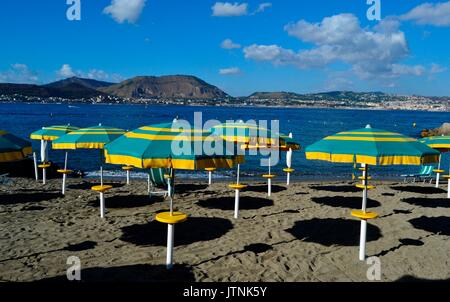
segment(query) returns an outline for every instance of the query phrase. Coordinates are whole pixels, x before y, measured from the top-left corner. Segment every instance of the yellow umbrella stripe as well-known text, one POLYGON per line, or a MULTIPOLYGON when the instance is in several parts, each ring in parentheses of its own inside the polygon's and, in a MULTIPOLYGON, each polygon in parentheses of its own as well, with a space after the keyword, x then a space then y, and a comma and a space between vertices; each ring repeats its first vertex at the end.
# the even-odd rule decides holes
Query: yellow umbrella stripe
POLYGON ((25 155, 26 156, 32 153, 32 148, 30 147, 26 147, 19 151, 15 151, 0 153, 0 162, 6 162, 18 160, 23 159, 25 155))
POLYGON ((67 133, 67 135, 90 135, 107 134, 121 134, 125 133, 123 130, 121 131, 79 131, 67 133))
POLYGON ((193 136, 188 134, 186 135, 169 135, 149 134, 137 133, 133 132, 129 132, 124 135, 128 138, 133 138, 151 140, 155 140, 164 141, 168 140, 181 141, 179 140, 186 141, 205 141, 207 140, 212 141, 217 140, 217 137, 211 136, 193 136))
POLYGON ((80 148, 93 149, 103 149, 105 144, 106 143, 94 142, 80 142, 78 143, 53 143, 52 148, 55 149, 76 149, 80 148))
POLYGON ((180 129, 174 128, 165 128, 155 127, 145 126, 140 128, 139 129, 139 130, 150 131, 159 131, 157 132, 163 131, 172 132, 176 132, 185 133, 183 132, 190 133, 207 133, 211 132, 207 130, 189 129, 179 128, 180 129))
POLYGON ((364 141, 383 142, 412 142, 417 141, 416 139, 403 137, 394 138, 374 137, 366 137, 346 136, 330 136, 323 139, 326 140, 332 140, 341 141, 339 140, 346 141, 364 141))
POLYGON ((55 140, 59 138, 59 136, 43 135, 32 135, 34 134, 30 135, 31 140, 32 139, 39 140, 55 140))
POLYGON ((338 163, 354 163, 356 158, 356 162, 361 162, 372 165, 388 165, 405 164, 418 165, 431 163, 435 163, 438 159, 439 155, 432 155, 423 157, 417 156, 378 156, 380 157, 363 155, 345 154, 334 154, 323 152, 306 152, 306 158, 309 160, 323 160, 338 163))
POLYGON ((372 135, 393 136, 400 136, 400 134, 391 132, 360 132, 358 131, 354 132, 351 131, 347 132, 342 132, 335 134, 338 135, 372 135))

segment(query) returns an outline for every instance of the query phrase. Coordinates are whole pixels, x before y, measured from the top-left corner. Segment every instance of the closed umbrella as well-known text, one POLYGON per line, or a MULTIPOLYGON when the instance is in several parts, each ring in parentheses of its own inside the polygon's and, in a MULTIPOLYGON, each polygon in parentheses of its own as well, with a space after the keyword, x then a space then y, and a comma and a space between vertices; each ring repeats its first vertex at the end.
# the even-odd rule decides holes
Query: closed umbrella
POLYGON ((365 260, 365 249, 367 220, 375 218, 379 215, 375 213, 366 211, 367 195, 367 190, 375 188, 368 185, 368 169, 369 165, 375 165, 379 166, 390 165, 418 165, 437 162, 439 157, 439 152, 412 138, 397 133, 371 128, 369 124, 366 128, 342 132, 327 137, 311 145, 306 148, 306 158, 309 160, 321 160, 336 163, 354 163, 361 164, 364 169, 363 176, 363 183, 356 186, 363 189, 362 211, 352 211, 352 216, 356 217, 361 219, 361 230, 359 260, 365 260))

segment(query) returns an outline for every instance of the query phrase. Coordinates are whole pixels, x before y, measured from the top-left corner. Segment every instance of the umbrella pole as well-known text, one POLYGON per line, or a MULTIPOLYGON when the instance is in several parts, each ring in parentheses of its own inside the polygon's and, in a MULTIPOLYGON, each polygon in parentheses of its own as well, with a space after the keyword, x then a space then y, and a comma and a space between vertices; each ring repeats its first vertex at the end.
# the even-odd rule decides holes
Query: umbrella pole
MULTIPOLYGON (((65 195, 66 181, 66 174, 65 172, 63 173, 62 190, 62 195, 65 195)), ((68 152, 67 150, 65 153, 65 154, 64 171, 68 171, 67 170, 68 153, 68 152)))
POLYGON ((103 158, 102 149, 100 149, 100 178, 101 186, 103 186, 103 168, 102 164, 103 158))
MULTIPOLYGON (((366 240, 367 224, 367 220, 363 219, 361 219, 360 241, 359 258, 360 262, 365 260, 366 240)), ((368 165, 366 164, 362 164, 363 168, 364 168, 363 173, 363 182, 364 188, 363 193, 362 210, 365 214, 366 210, 367 204, 367 185, 368 165)))
MULTIPOLYGON (((235 201, 234 218, 237 219, 238 219, 239 211, 239 207, 240 191, 239 189, 235 189, 235 201)), ((240 164, 239 163, 237 166, 237 179, 236 184, 239 185, 240 166, 240 164)))
MULTIPOLYGON (((268 195, 270 198, 271 194, 271 178, 268 178, 268 195)), ((270 156, 268 161, 269 163, 269 175, 271 175, 271 159, 270 156)))
POLYGON ((212 183, 212 171, 208 171, 208 185, 211 185, 212 183))
MULTIPOLYGON (((436 173, 436 183, 435 187, 437 188, 439 187, 439 183, 440 173, 438 173, 440 172, 436 173)), ((438 170, 440 170, 441 164, 441 153, 439 156, 438 170)))
POLYGON ((39 180, 38 171, 37 159, 36 152, 33 152, 34 169, 35 177, 36 181, 38 181, 39 180))
POLYGON ((149 194, 151 190, 150 187, 150 182, 151 184, 150 177, 150 173, 148 173, 147 182, 148 188, 148 192, 149 194))
POLYGON ((168 224, 168 228, 167 245, 166 265, 167 270, 168 269, 171 269, 173 266, 173 255, 174 235, 174 225, 172 224, 168 224))

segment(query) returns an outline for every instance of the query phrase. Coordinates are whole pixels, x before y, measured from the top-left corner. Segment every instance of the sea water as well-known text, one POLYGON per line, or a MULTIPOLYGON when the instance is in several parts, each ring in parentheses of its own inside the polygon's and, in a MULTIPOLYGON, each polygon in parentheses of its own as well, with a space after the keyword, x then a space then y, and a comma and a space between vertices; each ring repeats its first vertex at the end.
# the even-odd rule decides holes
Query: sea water
MULTIPOLYGON (((304 147, 337 132, 361 128, 369 124, 374 128, 387 130, 418 138, 421 129, 438 127, 445 122, 449 122, 450 113, 446 112, 364 110, 248 107, 189 106, 161 105, 134 105, 54 104, 0 103, 0 128, 25 138, 29 138, 30 133, 44 126, 69 124, 80 127, 88 127, 100 124, 132 130, 141 126, 172 121, 176 117, 193 122, 195 112, 202 112, 203 120, 216 119, 224 122, 228 120, 269 120, 279 120, 281 132, 287 134, 292 131, 294 139, 301 143, 303 150, 293 152, 293 167, 296 171, 291 178, 304 179, 350 179, 354 167, 350 164, 336 164, 318 161, 310 161, 305 158, 304 147)), ((83 170, 89 176, 97 176, 100 163, 100 152, 96 150, 70 150, 69 155, 69 168, 83 170)), ((421 168, 416 166, 385 166, 372 168, 371 174, 380 178, 395 178, 404 173, 416 173, 421 168)), ((246 162, 241 166, 242 176, 255 178, 267 171, 267 167, 260 165, 261 156, 246 156, 246 162)), ((207 174, 202 171, 178 171, 177 176, 185 178, 206 178, 207 174)), ((118 166, 105 165, 107 177, 123 177, 124 173, 118 166)), ((52 161, 62 164, 64 157, 64 150, 50 150, 49 156, 52 161)), ((277 166, 272 168, 273 174, 284 175, 282 169, 286 167, 285 155, 282 152, 280 161, 277 166)), ((220 170, 213 175, 219 179, 228 179, 234 177, 236 171, 220 170)), ((443 155, 443 166, 446 170, 449 166, 450 153, 443 155)), ((33 148, 39 155, 39 141, 32 141, 33 148)), ((136 171, 131 174, 135 177, 146 177, 146 173, 136 171)))

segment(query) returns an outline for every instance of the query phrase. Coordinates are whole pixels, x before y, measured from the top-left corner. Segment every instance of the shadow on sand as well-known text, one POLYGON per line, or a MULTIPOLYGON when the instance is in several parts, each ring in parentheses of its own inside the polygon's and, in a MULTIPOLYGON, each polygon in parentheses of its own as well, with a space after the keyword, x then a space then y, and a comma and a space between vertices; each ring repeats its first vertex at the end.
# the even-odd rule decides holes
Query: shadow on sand
POLYGON ((62 283, 71 282, 69 283, 100 282, 172 282, 176 281, 181 282, 191 282, 195 281, 195 278, 190 267, 183 265, 179 265, 175 264, 171 270, 167 270, 165 265, 156 265, 139 264, 135 265, 112 267, 97 267, 82 269, 80 273, 81 281, 68 281, 67 276, 63 275, 44 279, 36 281, 38 283, 45 283, 49 282, 62 283))
POLYGON ((181 194, 188 193, 196 191, 204 190, 208 188, 208 185, 198 184, 183 184, 185 183, 179 184, 175 183, 175 194, 179 193, 181 194))
MULTIPOLYGON (((192 243, 203 241, 207 241, 219 238, 224 235, 234 227, 229 220, 221 218, 193 217, 189 217, 188 220, 175 226, 175 246, 188 245, 192 243)), ((143 246, 149 245, 162 246, 166 246, 167 242, 167 225, 154 220, 145 224, 139 224, 128 226, 122 228, 123 235, 119 239, 133 244, 143 246)))
POLYGON ((50 193, 34 192, 36 193, 22 194, 24 193, 4 194, 0 195, 0 206, 3 205, 10 205, 26 203, 39 202, 46 201, 62 197, 62 193, 50 193))
MULTIPOLYGON (((200 206, 205 208, 225 210, 234 210, 235 201, 235 197, 220 197, 216 198, 210 198, 198 201, 196 204, 200 206)), ((265 207, 272 206, 274 201, 264 198, 252 197, 246 196, 242 196, 244 197, 240 197, 239 206, 239 210, 252 210, 259 209, 265 207)))
POLYGON ((408 203, 409 204, 423 207, 434 208, 439 208, 437 207, 446 208, 450 208, 450 199, 436 198, 438 199, 425 198, 421 198, 411 197, 413 198, 408 198, 402 199, 402 202, 408 203))
MULTIPOLYGON (((69 189, 90 190, 93 186, 100 185, 100 182, 85 182, 84 180, 84 182, 76 184, 68 184, 67 187, 69 189)), ((125 185, 121 183, 106 183, 105 181, 104 185, 110 185, 114 188, 124 187, 123 186, 125 185)))
POLYGON ((361 190, 357 188, 353 185, 327 185, 323 186, 311 186, 308 188, 320 191, 335 192, 361 192, 361 190))
POLYGON ((411 186, 392 186, 391 189, 399 191, 414 193, 425 194, 437 194, 446 193, 446 191, 442 189, 433 187, 412 186, 411 186))
MULTIPOLYGON (((344 208, 356 209, 360 209, 362 205, 362 197, 354 197, 336 196, 331 197, 314 197, 310 199, 316 203, 333 207, 344 208)), ((367 201, 367 207, 372 208, 382 206, 378 201, 373 200, 369 198, 367 201)))
MULTIPOLYGON (((132 208, 148 206, 158 201, 162 201, 164 198, 161 196, 154 196, 153 195, 151 199, 148 195, 115 195, 117 196, 106 197, 105 202, 107 208, 132 208)), ((99 201, 98 196, 96 199, 89 202, 89 205, 95 207, 99 208, 99 201)))
POLYGON ((414 276, 408 275, 404 276, 401 277, 393 282, 411 282, 415 283, 420 282, 433 282, 446 283, 450 282, 450 279, 438 279, 434 280, 428 279, 419 278, 414 276))
POLYGON ((422 217, 415 218, 407 221, 412 224, 414 228, 419 229, 436 234, 441 235, 450 236, 450 217, 441 216, 437 217, 432 217, 420 216, 422 217))
MULTIPOLYGON (((332 246, 336 245, 343 246, 359 246, 360 228, 360 222, 356 220, 335 219, 329 218, 324 219, 314 218, 315 219, 301 221, 297 221, 291 229, 285 230, 290 233, 298 239, 308 242, 312 242, 327 246, 332 246)), ((382 237, 380 229, 377 227, 368 223, 367 228, 367 242, 375 241, 382 237)))
MULTIPOLYGON (((267 185, 257 185, 253 186, 251 185, 241 191, 244 192, 252 192, 263 193, 267 193, 268 189, 267 185)), ((287 190, 286 187, 285 187, 278 185, 272 185, 272 189, 271 187, 272 193, 276 193, 281 192, 287 190)))

